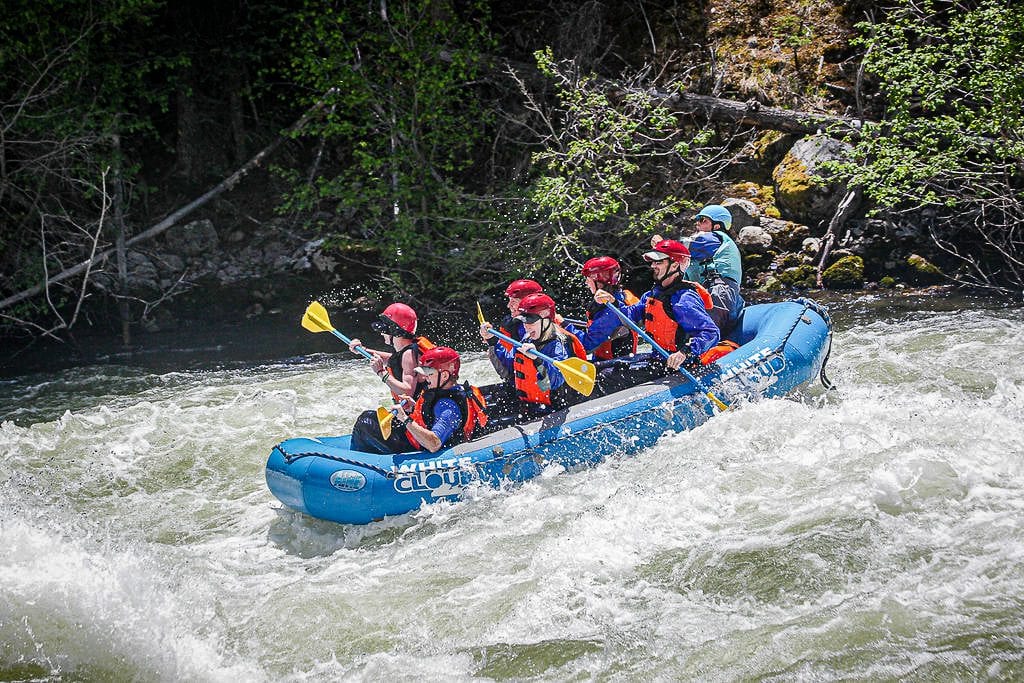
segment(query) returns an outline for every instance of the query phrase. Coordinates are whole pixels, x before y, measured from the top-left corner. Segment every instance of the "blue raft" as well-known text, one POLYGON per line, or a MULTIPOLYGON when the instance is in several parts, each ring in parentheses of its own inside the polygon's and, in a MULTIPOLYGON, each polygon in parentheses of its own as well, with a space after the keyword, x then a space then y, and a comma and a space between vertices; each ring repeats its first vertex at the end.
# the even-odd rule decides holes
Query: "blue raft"
MULTIPOLYGON (((467 486, 478 480, 496 486, 505 481, 521 481, 537 476, 547 463, 556 462, 568 467, 598 463, 610 455, 635 453, 654 444, 665 432, 692 429, 716 413, 703 391, 681 374, 675 374, 575 405, 526 424, 512 426, 431 454, 423 451, 381 455, 350 450, 350 436, 288 439, 274 447, 265 466, 268 489, 286 506, 311 516, 340 523, 361 524, 413 511, 425 503, 457 499, 467 486)), ((739 328, 730 337, 742 346, 717 362, 718 370, 702 377, 716 395, 729 401, 742 397, 778 397, 814 380, 824 369, 831 343, 831 321, 824 308, 806 298, 791 301, 747 306, 739 328)))

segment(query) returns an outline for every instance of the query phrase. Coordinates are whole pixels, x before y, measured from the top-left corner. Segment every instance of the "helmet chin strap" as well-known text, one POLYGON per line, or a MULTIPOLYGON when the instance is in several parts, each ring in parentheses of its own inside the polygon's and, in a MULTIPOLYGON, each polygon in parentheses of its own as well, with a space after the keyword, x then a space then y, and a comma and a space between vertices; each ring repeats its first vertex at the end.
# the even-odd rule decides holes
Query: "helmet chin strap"
POLYGON ((551 336, 550 333, 553 328, 553 320, 550 318, 542 318, 541 333, 537 341, 545 341, 551 336))
POLYGON ((663 288, 667 285, 664 283, 675 275, 679 275, 681 272, 677 262, 673 261, 662 278, 656 278, 658 285, 663 288))

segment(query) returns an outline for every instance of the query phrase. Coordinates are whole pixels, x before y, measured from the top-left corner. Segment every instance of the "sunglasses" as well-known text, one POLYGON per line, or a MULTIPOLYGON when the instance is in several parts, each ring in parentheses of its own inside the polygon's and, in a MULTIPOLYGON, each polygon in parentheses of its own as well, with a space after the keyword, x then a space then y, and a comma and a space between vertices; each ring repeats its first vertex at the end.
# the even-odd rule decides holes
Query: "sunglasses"
POLYGON ((544 317, 534 313, 524 312, 520 312, 517 317, 525 323, 534 323, 542 319, 544 317))
POLYGON ((400 327, 395 322, 388 318, 382 316, 377 320, 372 322, 370 326, 372 330, 380 334, 394 336, 408 336, 408 333, 400 327))
POLYGON ((667 255, 662 254, 660 257, 655 257, 644 254, 643 258, 646 263, 651 264, 658 263, 669 259, 670 257, 667 255))

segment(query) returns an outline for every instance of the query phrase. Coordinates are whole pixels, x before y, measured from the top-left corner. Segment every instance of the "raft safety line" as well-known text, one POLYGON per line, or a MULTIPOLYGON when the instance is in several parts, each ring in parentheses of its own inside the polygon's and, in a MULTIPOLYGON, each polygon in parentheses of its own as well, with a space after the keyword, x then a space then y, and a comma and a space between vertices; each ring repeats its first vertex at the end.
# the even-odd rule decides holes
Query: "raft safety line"
MULTIPOLYGON (((288 464, 303 457, 317 456, 330 460, 367 469, 389 479, 393 479, 400 475, 418 472, 420 470, 390 470, 368 463, 326 453, 314 451, 288 453, 278 444, 273 449, 281 453, 288 464)), ((503 461, 512 461, 512 454, 504 455, 495 458, 469 463, 475 468, 503 461)), ((462 465, 450 465, 441 467, 432 467, 425 471, 433 472, 466 471, 466 467, 462 465)), ((522 454, 522 450, 515 453, 522 454)), ((531 448, 526 452, 532 452, 531 448)))
POLYGON ((801 320, 803 313, 810 309, 815 311, 825 321, 829 331, 829 345, 823 360, 819 375, 819 379, 826 390, 834 390, 835 386, 828 378, 825 373, 826 367, 831 353, 833 337, 832 331, 833 325, 830 317, 825 307, 812 300, 801 297, 793 300, 804 305, 803 310, 779 346, 775 350, 776 353, 781 353, 784 349, 786 343, 794 331, 801 320))

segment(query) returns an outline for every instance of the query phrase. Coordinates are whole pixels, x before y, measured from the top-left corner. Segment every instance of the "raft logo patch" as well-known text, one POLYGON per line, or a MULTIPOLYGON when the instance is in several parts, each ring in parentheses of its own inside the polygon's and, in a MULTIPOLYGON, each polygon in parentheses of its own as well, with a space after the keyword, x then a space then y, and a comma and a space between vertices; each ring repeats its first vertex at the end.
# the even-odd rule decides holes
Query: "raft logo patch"
POLYGON ((397 493, 412 494, 428 492, 436 498, 461 494, 473 479, 472 460, 467 457, 455 459, 449 459, 416 463, 410 466, 402 465, 391 469, 395 474, 393 486, 397 493))
POLYGON ((331 485, 335 488, 342 491, 351 492, 357 491, 361 489, 365 486, 366 482, 365 476, 361 473, 353 470, 338 470, 332 473, 329 480, 331 485))

